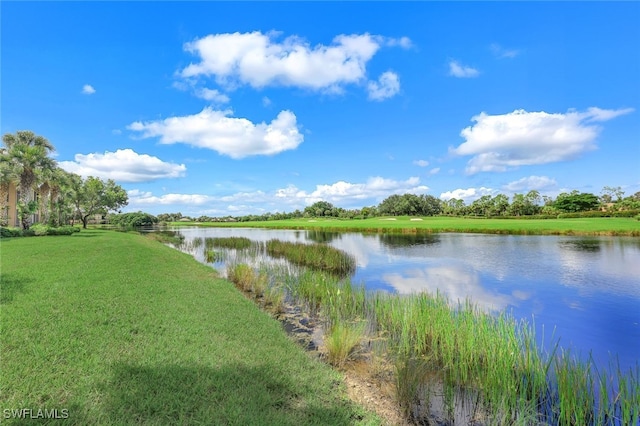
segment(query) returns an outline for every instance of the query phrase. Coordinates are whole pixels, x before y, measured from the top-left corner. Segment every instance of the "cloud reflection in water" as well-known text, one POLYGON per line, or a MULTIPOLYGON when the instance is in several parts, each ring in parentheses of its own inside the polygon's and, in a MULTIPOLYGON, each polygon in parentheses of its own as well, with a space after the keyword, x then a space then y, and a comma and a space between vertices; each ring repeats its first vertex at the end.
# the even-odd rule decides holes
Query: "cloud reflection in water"
MULTIPOLYGON (((470 300, 481 309, 491 311, 499 311, 504 309, 515 302, 515 297, 490 291, 482 286, 478 273, 472 270, 466 269, 460 265, 439 265, 432 267, 410 269, 402 273, 391 273, 383 275, 383 280, 391 285, 399 294, 409 294, 419 292, 427 292, 433 294, 437 292, 445 296, 453 303, 470 300)), ((519 297, 527 297, 523 292, 519 297)))

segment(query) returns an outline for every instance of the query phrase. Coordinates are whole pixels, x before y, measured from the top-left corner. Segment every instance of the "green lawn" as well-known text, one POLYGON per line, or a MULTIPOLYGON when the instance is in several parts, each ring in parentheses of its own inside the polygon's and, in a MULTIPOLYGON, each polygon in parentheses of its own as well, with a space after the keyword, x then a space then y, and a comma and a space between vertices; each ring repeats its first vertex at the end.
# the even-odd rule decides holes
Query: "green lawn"
POLYGON ((337 373, 305 353, 283 333, 280 324, 258 309, 228 282, 216 277, 214 271, 185 254, 139 235, 92 229, 70 236, 4 239, 0 241, 1 259, 1 345, 0 416, 5 424, 25 424, 24 420, 8 419, 8 410, 31 409, 34 417, 38 410, 68 410, 68 424, 171 424, 280 425, 377 423, 376 419, 348 400, 337 373))
MULTIPOLYGON (((201 223, 200 226, 220 226, 280 228, 297 229, 314 229, 344 231, 390 232, 465 232, 488 233, 525 234, 595 235, 625 235, 640 236, 640 221, 633 218, 591 218, 569 219, 483 219, 452 217, 431 217, 413 218, 405 216, 393 218, 374 218, 361 220, 317 219, 298 219, 271 221, 253 222, 219 223, 201 223)), ((193 223, 177 222, 171 225, 193 225, 193 223)))

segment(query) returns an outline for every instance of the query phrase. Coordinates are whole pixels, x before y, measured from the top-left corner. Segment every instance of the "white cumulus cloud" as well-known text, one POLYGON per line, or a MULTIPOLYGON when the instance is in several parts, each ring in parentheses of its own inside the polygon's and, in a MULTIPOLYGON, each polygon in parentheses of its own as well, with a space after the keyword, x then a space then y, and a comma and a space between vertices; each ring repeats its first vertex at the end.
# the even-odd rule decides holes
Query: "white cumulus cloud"
POLYGON ((460 78, 467 78, 476 77, 479 75, 479 71, 477 69, 467 66, 465 66, 454 60, 449 61, 449 75, 460 78))
POLYGON ((412 163, 420 167, 426 167, 430 164, 429 161, 425 160, 417 160, 412 163))
POLYGON ((553 189, 557 187, 557 182, 553 179, 546 176, 528 176, 520 179, 509 183, 504 186, 504 189, 513 192, 522 191, 539 190, 548 190, 553 189))
POLYGON ((221 154, 237 159, 253 155, 273 155, 288 150, 295 149, 303 140, 303 136, 298 129, 295 115, 289 111, 281 111, 276 118, 269 123, 264 122, 255 124, 248 119, 231 117, 232 110, 220 111, 207 107, 197 114, 186 116, 171 117, 166 119, 146 122, 135 122, 129 125, 128 129, 141 133, 141 138, 159 137, 162 144, 184 143, 197 147, 214 150, 221 154))
POLYGON ((501 59, 506 58, 514 58, 519 55, 520 51, 516 49, 507 49, 496 43, 490 45, 491 50, 496 57, 501 59))
POLYGON ((82 94, 90 95, 95 93, 96 91, 91 85, 87 84, 85 84, 82 89, 82 94))
POLYGON ((598 108, 589 108, 585 113, 571 110, 566 113, 528 112, 524 110, 517 110, 503 115, 490 115, 483 112, 471 119, 476 123, 462 130, 461 135, 466 141, 451 151, 460 156, 473 156, 467 165, 466 172, 470 174, 486 171, 504 171, 518 166, 540 164, 571 160, 583 153, 596 148, 595 140, 602 129, 593 122, 606 121, 621 115, 631 113, 633 109, 606 110, 598 108))
POLYGON ((390 70, 382 74, 377 81, 369 81, 367 88, 369 99, 379 101, 395 96, 400 91, 400 84, 398 75, 390 70))
POLYGON ((444 200, 456 199, 460 199, 464 200, 467 204, 476 200, 482 197, 482 196, 489 195, 493 196, 498 194, 498 191, 494 189, 483 187, 478 188, 471 188, 463 189, 461 188, 441 193, 440 198, 444 200))
POLYGON ((131 149, 123 149, 113 152, 82 154, 76 154, 73 161, 58 161, 59 166, 65 170, 84 177, 93 176, 105 179, 112 179, 119 182, 146 182, 166 178, 175 178, 184 176, 186 169, 186 165, 165 162, 156 157, 145 154, 139 154, 131 149))
MULTIPOLYGON (((265 33, 257 31, 249 33, 234 33, 212 34, 185 44, 184 50, 199 57, 200 61, 189 65, 179 72, 179 76, 188 79, 202 77, 213 77, 219 85, 229 88, 233 88, 240 85, 249 85, 255 88, 261 88, 272 85, 294 87, 338 93, 342 91, 345 85, 359 83, 366 79, 366 65, 381 47, 397 45, 406 48, 411 47, 411 41, 406 37, 395 39, 367 34, 337 35, 330 45, 311 45, 300 37, 291 36, 279 41, 276 32, 265 33)), ((392 78, 386 84, 393 84, 392 78)))
POLYGON ((227 104, 230 100, 228 96, 222 93, 215 89, 201 88, 195 91, 195 95, 200 98, 210 101, 217 104, 227 104))
POLYGON ((426 193, 429 189, 426 185, 421 185, 418 177, 412 177, 406 180, 401 181, 379 177, 371 177, 366 182, 360 183, 352 183, 344 181, 340 181, 330 184, 317 184, 315 190, 308 192, 291 185, 286 188, 277 190, 275 196, 281 199, 303 199, 306 204, 311 204, 317 201, 328 201, 332 203, 337 204, 358 200, 374 199, 378 200, 393 194, 416 193, 426 193))
POLYGON ((176 205, 199 206, 210 202, 214 199, 211 196, 199 194, 177 194, 173 193, 156 196, 149 192, 145 192, 135 189, 128 191, 129 207, 134 206, 165 205, 176 205))

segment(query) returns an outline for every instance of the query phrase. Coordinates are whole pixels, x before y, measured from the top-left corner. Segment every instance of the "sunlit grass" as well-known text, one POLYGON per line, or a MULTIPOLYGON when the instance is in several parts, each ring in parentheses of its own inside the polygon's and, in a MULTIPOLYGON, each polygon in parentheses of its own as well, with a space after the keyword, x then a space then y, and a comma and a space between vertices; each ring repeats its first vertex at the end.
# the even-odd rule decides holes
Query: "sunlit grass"
MULTIPOLYGON (((68 409, 67 425, 132 424, 267 424, 290 425, 375 423, 376 419, 348 401, 338 375, 328 367, 310 358, 284 334, 280 324, 258 309, 227 281, 220 279, 212 268, 194 261, 193 257, 136 234, 99 230, 85 230, 73 236, 11 239, 2 241, 0 358, 2 362, 0 409, 68 409)), ((24 424, 19 420, 2 418, 3 425, 24 424)))
POLYGON ((424 217, 419 220, 411 220, 416 218, 401 216, 389 218, 372 218, 360 220, 345 220, 317 218, 312 221, 306 218, 255 222, 196 223, 175 223, 176 226, 237 227, 279 228, 284 229, 309 229, 329 231, 389 232, 410 233, 453 232, 532 235, 598 235, 640 236, 640 222, 633 218, 582 218, 560 219, 495 219, 460 217, 424 217))

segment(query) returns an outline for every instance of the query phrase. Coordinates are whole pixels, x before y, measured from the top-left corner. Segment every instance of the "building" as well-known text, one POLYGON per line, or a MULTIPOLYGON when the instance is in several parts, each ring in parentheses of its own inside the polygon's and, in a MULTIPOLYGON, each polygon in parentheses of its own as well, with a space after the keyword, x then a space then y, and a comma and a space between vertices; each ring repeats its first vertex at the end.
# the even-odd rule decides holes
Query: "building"
MULTIPOLYGON (((12 227, 21 227, 20 219, 17 207, 20 194, 16 184, 12 182, 0 191, 0 216, 0 225, 12 227), (6 193, 2 193, 5 191, 6 189, 6 193)), ((39 214, 36 213, 30 216, 30 223, 35 223, 39 221, 39 214)), ((37 201, 39 196, 35 190, 33 194, 33 199, 37 201)))

